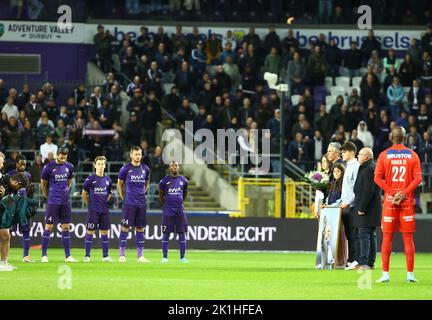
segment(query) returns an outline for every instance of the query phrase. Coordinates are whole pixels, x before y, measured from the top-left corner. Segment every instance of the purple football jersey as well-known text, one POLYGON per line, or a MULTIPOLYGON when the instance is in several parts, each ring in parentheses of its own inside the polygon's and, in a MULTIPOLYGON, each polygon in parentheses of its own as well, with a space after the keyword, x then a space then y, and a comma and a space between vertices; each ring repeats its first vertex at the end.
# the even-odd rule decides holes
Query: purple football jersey
POLYGON ((146 206, 146 193, 145 186, 150 177, 150 170, 144 163, 138 166, 134 166, 130 163, 127 163, 121 168, 117 178, 124 181, 125 185, 125 197, 124 204, 128 205, 139 206, 146 206))
MULTIPOLYGON (((15 169, 11 170, 6 174, 9 176, 13 176, 18 173, 20 173, 15 169)), ((28 178, 30 183, 32 182, 32 176, 29 172, 25 171, 22 173, 24 173, 27 178, 28 178)))
POLYGON ((181 175, 174 177, 167 175, 160 181, 159 185, 159 189, 165 191, 164 211, 163 209, 164 214, 173 215, 184 210, 184 204, 183 197, 185 192, 187 192, 188 185, 188 181, 185 177, 181 175))
POLYGON ((89 211, 92 212, 107 214, 109 213, 108 198, 111 192, 112 180, 107 176, 101 177, 95 174, 91 174, 84 182, 83 187, 85 191, 89 194, 89 211))
POLYGON ((73 177, 73 165, 67 161, 63 164, 59 164, 54 160, 45 165, 42 170, 41 177, 42 180, 47 180, 49 184, 48 187, 48 204, 62 204, 69 203, 69 191, 68 180, 73 177))

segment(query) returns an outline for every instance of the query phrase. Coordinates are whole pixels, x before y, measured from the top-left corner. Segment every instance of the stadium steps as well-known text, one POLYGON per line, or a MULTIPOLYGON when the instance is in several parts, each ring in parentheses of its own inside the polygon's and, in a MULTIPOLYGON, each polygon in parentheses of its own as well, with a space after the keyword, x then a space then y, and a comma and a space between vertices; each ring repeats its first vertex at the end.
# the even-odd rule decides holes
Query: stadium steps
POLYGON ((185 210, 190 212, 191 211, 221 211, 226 210, 206 192, 196 185, 195 181, 191 180, 188 176, 189 183, 188 190, 188 194, 187 198, 185 202, 185 210))

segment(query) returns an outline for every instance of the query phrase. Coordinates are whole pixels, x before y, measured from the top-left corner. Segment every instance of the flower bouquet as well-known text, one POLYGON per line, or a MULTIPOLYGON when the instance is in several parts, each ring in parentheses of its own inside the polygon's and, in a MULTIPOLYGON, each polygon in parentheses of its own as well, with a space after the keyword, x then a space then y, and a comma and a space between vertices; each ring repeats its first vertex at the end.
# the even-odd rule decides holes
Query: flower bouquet
POLYGON ((306 182, 312 186, 313 188, 321 191, 325 191, 327 189, 329 181, 329 175, 324 172, 320 171, 311 171, 307 173, 306 173, 304 177, 305 182, 306 182))

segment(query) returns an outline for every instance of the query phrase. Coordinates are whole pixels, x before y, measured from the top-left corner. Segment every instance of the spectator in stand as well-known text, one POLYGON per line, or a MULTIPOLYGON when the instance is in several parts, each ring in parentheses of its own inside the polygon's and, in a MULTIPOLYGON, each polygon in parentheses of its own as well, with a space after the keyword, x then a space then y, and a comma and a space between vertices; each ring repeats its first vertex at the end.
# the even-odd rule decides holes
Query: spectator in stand
POLYGON ((107 97, 108 100, 109 98, 109 102, 112 107, 113 119, 115 121, 120 121, 120 118, 122 109, 122 105, 123 101, 120 95, 119 89, 120 90, 118 85, 113 85, 110 92, 107 97))
POLYGON ((2 135, 4 136, 7 149, 19 149, 21 145, 22 141, 22 130, 19 128, 17 120, 15 117, 11 116, 8 120, 8 124, 6 128, 2 130, 2 135))
POLYGON ((418 48, 417 44, 417 40, 414 38, 412 38, 410 42, 410 46, 406 52, 406 54, 408 54, 411 56, 413 63, 418 71, 419 70, 420 70, 422 63, 422 53, 420 49, 418 48))
POLYGON ((412 85, 408 93, 407 99, 408 101, 409 113, 413 115, 417 115, 419 111, 420 107, 420 105, 424 102, 425 98, 425 94, 423 90, 424 89, 419 86, 419 83, 417 79, 412 80, 412 85))
POLYGON ((308 159, 306 159, 305 146, 303 140, 303 136, 301 132, 297 132, 295 135, 295 139, 289 143, 288 148, 287 154, 287 158, 294 163, 304 170, 305 169, 305 165, 304 161, 308 159))
POLYGON ((266 57, 264 63, 264 72, 268 72, 273 73, 278 75, 280 71, 282 64, 281 58, 278 52, 278 51, 277 47, 272 47, 269 54, 266 57))
POLYGON ((225 48, 229 43, 229 47, 233 49, 236 49, 237 47, 237 39, 233 34, 231 30, 228 30, 225 37, 223 37, 222 42, 222 46, 225 48))
POLYGON ((19 111, 17 106, 14 104, 14 100, 12 96, 10 96, 7 98, 7 102, 3 107, 1 111, 1 113, 5 113, 6 114, 8 119, 11 117, 13 117, 16 119, 18 119, 19 115, 19 111))
POLYGON ((330 39, 330 44, 327 48, 325 52, 328 64, 329 64, 329 76, 333 78, 333 82, 335 86, 335 78, 339 76, 340 75, 339 70, 339 69, 341 65, 342 57, 342 53, 340 49, 338 47, 335 40, 333 38, 331 41, 330 39))
POLYGON ((2 79, 0 79, 0 105, 4 105, 7 101, 8 94, 8 90, 5 86, 4 80, 2 79))
POLYGON ((383 83, 383 92, 387 92, 388 87, 392 84, 395 77, 398 77, 399 79, 399 76, 394 66, 395 65, 390 65, 389 70, 389 71, 387 74, 383 83))
POLYGON ((381 50, 381 44, 374 35, 374 34, 373 30, 369 30, 367 38, 364 41, 362 45, 363 56, 365 64, 368 62, 371 57, 372 51, 376 51, 379 56, 379 54, 381 50))
POLYGON ((417 116, 416 121, 419 133, 422 134, 428 129, 431 124, 432 126, 432 116, 431 112, 428 111, 426 105, 422 104, 420 108, 420 112, 417 116))
POLYGON ((183 62, 188 61, 188 58, 186 54, 186 48, 184 47, 179 47, 179 48, 172 61, 172 71, 175 73, 181 69, 181 66, 183 62))
POLYGON ((295 52, 293 56, 293 60, 289 61, 287 68, 287 74, 286 83, 288 83, 290 87, 290 91, 292 95, 303 94, 304 86, 304 81, 306 77, 306 68, 302 60, 299 52, 295 52))
POLYGON ((374 140, 372 135, 370 131, 368 130, 368 126, 366 122, 364 121, 360 121, 357 127, 357 136, 358 138, 362 143, 364 147, 373 148, 374 144, 374 140))
POLYGON ((273 48, 277 48, 275 49, 280 50, 281 46, 280 38, 276 32, 275 26, 274 25, 270 25, 272 26, 269 26, 269 33, 265 36, 264 43, 265 52, 268 54, 272 49, 273 48))
POLYGON ((357 46, 356 42, 352 41, 351 44, 350 49, 346 51, 344 59, 344 66, 348 69, 350 78, 350 82, 353 79, 351 78, 360 76, 360 69, 363 61, 362 52, 357 46))
POLYGON ((309 56, 307 64, 307 70, 309 77, 310 75, 311 82, 313 86, 319 86, 323 85, 325 76, 328 71, 328 64, 324 56, 321 52, 321 47, 317 45, 314 48, 314 53, 309 56))
POLYGON ((380 87, 379 81, 377 81, 373 74, 374 73, 369 73, 366 78, 366 82, 361 84, 361 97, 363 105, 363 106, 367 106, 369 102, 367 102, 371 99, 375 104, 378 103, 380 87))
POLYGON ((171 40, 173 52, 177 52, 178 51, 180 47, 184 47, 184 48, 188 46, 188 40, 186 36, 182 31, 182 27, 181 25, 177 25, 176 28, 176 33, 172 35, 171 40))
POLYGON ((25 105, 24 109, 26 113, 26 115, 29 120, 31 124, 32 128, 35 128, 38 120, 43 110, 43 107, 39 104, 37 103, 37 99, 36 95, 32 94, 30 97, 30 101, 25 105))
POLYGON ((201 78, 205 71, 208 57, 207 58, 207 54, 203 49, 203 43, 200 39, 197 44, 195 49, 192 50, 190 60, 192 68, 192 73, 195 81, 200 78, 201 78))
MULTIPOLYGON (((22 134, 22 142, 21 149, 26 150, 34 150, 36 147, 35 140, 36 142, 36 137, 35 130, 32 126, 30 120, 26 119, 24 123, 24 126, 22 134)), ((33 160, 33 157, 30 159, 29 160, 33 160)))
POLYGON ((419 152, 420 159, 422 163, 428 163, 432 162, 432 141, 428 132, 429 131, 425 131, 423 134, 423 138, 421 142, 420 141, 419 152))
POLYGON ((400 109, 402 105, 404 96, 404 91, 402 86, 400 85, 399 78, 395 77, 392 84, 387 90, 387 97, 389 109, 390 109, 391 119, 393 121, 397 120, 400 114, 400 109))
POLYGON ((102 71, 106 72, 110 70, 111 66, 111 42, 115 40, 113 36, 109 32, 108 30, 105 31, 103 25, 98 25, 98 33, 94 36, 93 41, 97 49, 97 60, 98 64, 102 71))
POLYGON ((371 54, 371 56, 369 60, 368 61, 368 66, 372 67, 372 70, 374 74, 378 77, 380 77, 381 73, 383 70, 383 64, 380 58, 378 51, 374 50, 371 54))
POLYGON ((129 84, 128 85, 126 89, 126 93, 131 97, 133 96, 133 93, 135 89, 140 89, 142 93, 143 91, 144 93, 144 86, 141 82, 141 80, 139 76, 135 76, 134 78, 133 76, 133 81, 129 84))
POLYGON ((171 115, 175 115, 179 109, 181 105, 181 100, 179 96, 178 95, 178 90, 176 86, 175 85, 171 87, 171 89, 170 94, 166 95, 164 98, 164 104, 166 108, 171 114, 171 115))
MULTIPOLYGON (((115 78, 114 74, 111 72, 109 72, 106 77, 106 78, 103 83, 102 88, 103 86, 103 94, 108 94, 111 90, 112 86, 117 85, 119 85, 119 83, 115 78)), ((74 100, 78 101, 78 97, 74 100)), ((83 97, 81 97, 81 99, 84 98, 85 100, 85 96, 83 97)))
POLYGON ((138 116, 136 112, 132 111, 130 114, 129 121, 126 127, 125 137, 128 145, 128 147, 137 146, 139 143, 141 139, 141 126, 139 122, 138 124, 138 116))
POLYGON ((241 72, 245 71, 248 65, 251 67, 253 73, 258 73, 260 70, 261 63, 256 52, 256 48, 251 44, 249 44, 245 53, 241 55, 240 56, 239 67, 241 72))
POLYGON ((294 37, 294 33, 292 29, 288 29, 287 37, 285 37, 282 41, 281 46, 282 44, 282 51, 283 55, 285 55, 289 53, 291 48, 294 48, 296 51, 298 47, 299 47, 297 39, 294 37))
POLYGON ((178 89, 180 95, 188 97, 192 92, 193 83, 192 80, 192 75, 189 69, 189 66, 188 62, 184 61, 181 66, 181 68, 175 75, 174 82, 176 86, 178 89))
POLYGON ((239 86, 240 82, 240 72, 237 64, 234 63, 233 59, 234 58, 230 55, 226 57, 225 62, 222 67, 225 74, 229 76, 231 80, 232 86, 233 88, 237 88, 239 86))
POLYGON ((385 58, 383 60, 383 66, 385 71, 388 72, 390 66, 392 65, 397 70, 399 70, 400 62, 397 58, 394 49, 390 48, 387 52, 387 54, 385 58))
POLYGON ((422 63, 421 68, 422 72, 420 73, 421 79, 421 85, 424 87, 431 87, 432 83, 432 62, 430 54, 428 51, 424 51, 422 57, 422 63))
POLYGON ((132 112, 132 111, 138 114, 142 113, 141 112, 144 108, 144 103, 142 93, 142 91, 138 88, 134 90, 132 99, 130 99, 127 105, 127 111, 132 112))
POLYGON ((158 115, 152 103, 147 103, 146 107, 143 111, 141 117, 141 121, 140 125, 142 128, 142 138, 143 138, 148 141, 148 142, 151 147, 155 145, 155 134, 157 126, 158 119, 158 115))
POLYGON ((57 125, 54 131, 54 141, 57 146, 60 146, 64 144, 64 142, 66 134, 66 128, 63 119, 59 119, 57 122, 57 125))
POLYGON ((352 88, 352 90, 349 96, 348 95, 348 100, 347 104, 349 108, 351 108, 356 105, 361 105, 361 99, 358 93, 358 92, 357 88, 352 88))
POLYGON ((425 33, 422 35, 421 40, 421 47, 424 53, 426 51, 430 53, 432 52, 432 24, 428 24, 425 33))
POLYGON ((195 113, 190 107, 190 102, 187 98, 183 98, 182 101, 181 108, 178 110, 177 115, 177 122, 180 126, 181 131, 184 138, 185 122, 188 121, 193 121, 194 117, 195 117, 195 113))
POLYGON ((168 73, 171 66, 171 59, 165 43, 161 42, 162 43, 159 43, 157 52, 154 55, 154 59, 157 63, 158 68, 163 72, 163 77, 167 77, 167 80, 171 80, 169 79, 169 75, 168 73))
POLYGON ((40 146, 40 153, 42 157, 42 161, 45 162, 45 161, 48 157, 48 153, 52 153, 53 155, 58 153, 57 152, 58 146, 53 143, 53 139, 52 135, 46 135, 45 141, 47 141, 45 143, 40 146))
POLYGON ((261 40, 259 36, 255 32, 255 27, 250 26, 249 31, 244 37, 243 40, 248 46, 251 45, 256 49, 259 50, 260 47, 261 49, 261 40))
POLYGON ((209 38, 206 44, 207 60, 207 64, 210 65, 216 65, 220 64, 220 55, 222 51, 221 42, 217 37, 216 33, 212 33, 209 38))
POLYGON ((349 142, 351 142, 356 146, 357 150, 361 150, 364 146, 363 142, 358 138, 358 131, 357 129, 353 129, 350 137, 349 142))
POLYGON ((94 91, 91 95, 90 101, 91 99, 91 105, 96 109, 97 109, 102 106, 102 92, 101 88, 97 86, 98 87, 95 87, 94 91))
POLYGON ((29 102, 31 94, 30 91, 29 86, 28 84, 24 84, 22 88, 22 90, 18 95, 15 100, 15 102, 19 110, 22 110, 27 103, 29 102))
POLYGON ((121 61, 121 70, 129 79, 133 78, 134 75, 138 64, 138 59, 135 53, 134 52, 133 47, 129 46, 126 50, 126 54, 122 60, 121 61))
POLYGON ((412 81, 416 79, 418 74, 417 67, 413 62, 412 58, 410 54, 405 54, 404 60, 401 64, 399 68, 399 75, 402 86, 407 87, 409 87, 412 83, 412 81))
POLYGON ((156 92, 156 94, 159 99, 162 98, 163 92, 162 87, 162 83, 164 79, 164 74, 160 68, 159 70, 158 63, 154 61, 150 63, 150 67, 147 72, 147 90, 148 92, 152 91, 152 90, 156 92))

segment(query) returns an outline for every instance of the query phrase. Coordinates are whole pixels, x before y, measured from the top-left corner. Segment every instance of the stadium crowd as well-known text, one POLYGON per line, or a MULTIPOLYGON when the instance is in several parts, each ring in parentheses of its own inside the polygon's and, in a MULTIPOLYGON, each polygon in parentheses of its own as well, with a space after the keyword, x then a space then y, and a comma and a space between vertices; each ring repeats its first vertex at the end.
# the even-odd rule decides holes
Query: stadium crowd
MULTIPOLYGON (((408 133, 406 144, 420 155, 423 162, 429 162, 432 157, 432 98, 431 94, 432 74, 432 25, 417 39, 412 39, 410 47, 399 59, 393 50, 383 50, 373 31, 369 31, 367 39, 361 44, 352 43, 350 50, 342 52, 334 41, 327 42, 323 34, 306 49, 300 49, 292 31, 288 30, 285 37, 280 37, 270 25, 268 35, 261 39, 252 26, 243 39, 237 39, 230 31, 221 39, 214 34, 207 40, 201 37, 198 27, 194 27, 192 35, 186 36, 178 24, 176 34, 168 35, 161 26, 156 34, 150 34, 145 26, 141 28, 141 35, 134 40, 127 34, 119 46, 113 46, 111 36, 101 24, 94 38, 98 63, 107 74, 105 83, 88 94, 84 85, 78 85, 62 105, 54 85, 46 82, 38 92, 30 92, 28 85, 23 84, 22 88, 9 88, 6 82, 0 79, 1 131, 1 149, 40 149, 42 162, 53 157, 56 146, 66 145, 75 150, 76 155, 71 157, 72 163, 85 159, 92 159, 99 155, 106 155, 109 161, 125 161, 125 149, 133 145, 141 145, 144 150, 144 158, 149 161, 151 152, 156 146, 155 135, 156 123, 162 119, 162 108, 175 117, 182 130, 186 119, 194 122, 194 130, 205 128, 214 131, 218 128, 245 128, 270 129, 272 153, 277 153, 279 144, 280 100, 277 93, 268 89, 263 78, 263 72, 279 73, 281 80, 290 84, 291 95, 296 95, 298 101, 288 99, 284 105, 287 109, 286 156, 306 169, 321 159, 329 143, 352 141, 360 151, 362 146, 372 147, 376 155, 390 144, 389 135, 391 129, 398 124, 405 127, 408 133), (328 91, 324 85, 327 76, 337 79, 343 67, 354 81, 356 76, 361 76, 359 87, 346 96, 342 94, 328 102, 328 91), (127 107, 129 118, 125 127, 119 125, 122 100, 119 93, 122 89, 130 98, 127 107), (83 130, 114 130, 114 135, 83 135, 83 130), (113 63, 117 59, 121 72, 113 70, 113 63), (191 107, 192 102, 198 106, 198 114, 191 107), (409 89, 405 100, 404 87, 409 89)), ((261 144, 246 141, 241 146, 253 148, 261 144)), ((273 162, 274 171, 279 164, 273 162)))

